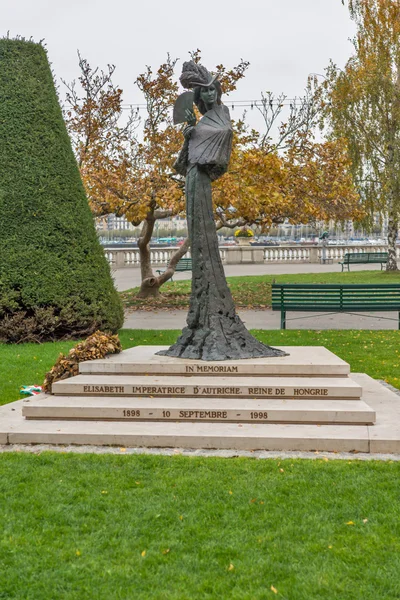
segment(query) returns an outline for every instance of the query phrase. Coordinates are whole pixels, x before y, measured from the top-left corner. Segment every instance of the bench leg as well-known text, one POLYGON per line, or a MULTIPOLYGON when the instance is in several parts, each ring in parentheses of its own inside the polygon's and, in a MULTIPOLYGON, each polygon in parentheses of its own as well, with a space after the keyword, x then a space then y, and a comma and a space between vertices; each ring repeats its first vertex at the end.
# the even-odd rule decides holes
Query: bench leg
POLYGON ((399 320, 398 324, 398 328, 400 331, 400 311, 398 314, 398 322, 399 320))
POLYGON ((281 311, 281 329, 286 329, 286 311, 281 311))

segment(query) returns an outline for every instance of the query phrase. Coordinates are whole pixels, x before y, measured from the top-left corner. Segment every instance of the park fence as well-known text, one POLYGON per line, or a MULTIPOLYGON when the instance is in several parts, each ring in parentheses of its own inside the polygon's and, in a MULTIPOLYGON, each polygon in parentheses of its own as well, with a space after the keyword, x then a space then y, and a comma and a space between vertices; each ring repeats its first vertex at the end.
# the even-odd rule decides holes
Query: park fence
MULTIPOLYGON (((387 252, 387 245, 372 246, 368 245, 348 245, 328 246, 324 248, 320 246, 301 246, 296 244, 284 246, 221 246, 219 250, 223 264, 266 264, 311 263, 317 264, 326 262, 337 263, 343 260, 344 254, 348 253, 377 252, 387 252)), ((117 269, 122 268, 134 268, 140 266, 139 248, 124 249, 118 248, 105 248, 105 254, 110 266, 117 269)), ((163 267, 168 264, 173 254, 177 250, 176 246, 166 248, 151 248, 150 253, 151 265, 163 267)), ((400 259, 400 248, 397 248, 397 258, 400 259)), ((190 249, 185 256, 190 257, 190 249)))

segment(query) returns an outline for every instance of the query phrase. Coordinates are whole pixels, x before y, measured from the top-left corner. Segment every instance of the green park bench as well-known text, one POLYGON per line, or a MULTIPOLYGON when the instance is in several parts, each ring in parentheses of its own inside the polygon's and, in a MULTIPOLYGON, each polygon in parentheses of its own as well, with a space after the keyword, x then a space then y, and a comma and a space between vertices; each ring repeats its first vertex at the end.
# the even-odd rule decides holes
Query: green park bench
MULTIPOLYGON (((174 272, 191 271, 192 269, 192 258, 181 258, 177 264, 174 272)), ((159 275, 160 274, 164 273, 166 269, 160 269, 156 271, 159 275)), ((171 281, 173 281, 173 279, 171 276, 171 281)))
POLYGON ((347 253, 344 255, 343 262, 338 262, 342 267, 342 272, 344 271, 344 267, 347 266, 349 272, 351 264, 366 264, 381 263, 381 270, 383 269, 383 265, 387 263, 388 259, 388 252, 363 252, 361 253, 347 253))
POLYGON ((342 313, 353 314, 357 312, 368 312, 393 311, 398 312, 398 319, 389 319, 398 321, 398 326, 400 330, 400 284, 382 284, 378 285, 372 284, 272 284, 272 309, 281 311, 281 329, 286 329, 286 315, 287 311, 319 313, 317 312, 342 313))

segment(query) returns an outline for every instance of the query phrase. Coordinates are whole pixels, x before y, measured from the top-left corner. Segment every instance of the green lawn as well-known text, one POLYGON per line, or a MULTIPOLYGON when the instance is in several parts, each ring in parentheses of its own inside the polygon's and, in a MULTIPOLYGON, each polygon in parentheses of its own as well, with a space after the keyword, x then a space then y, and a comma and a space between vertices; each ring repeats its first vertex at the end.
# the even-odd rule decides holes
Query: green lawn
POLYGON ((275 598, 291 600, 388 600, 400 598, 400 463, 314 460, 265 460, 113 455, 78 455, 45 453, 38 456, 18 453, 0 455, 0 598, 10 600, 266 600, 275 598))
MULTIPOLYGON (((352 372, 364 372, 377 379, 384 379, 400 389, 400 332, 396 330, 391 331, 343 330, 288 330, 284 331, 278 330, 266 331, 258 330, 253 332, 257 338, 271 345, 320 345, 325 346, 350 364, 352 372)), ((77 342, 59 342, 55 343, 10 345, 0 344, 0 405, 18 399, 21 385, 41 384, 45 374, 54 364, 60 352, 66 352, 77 342)), ((120 330, 120 337, 123 347, 127 348, 138 345, 169 345, 176 341, 179 331, 137 330, 120 330)))
MULTIPOLYGON (((279 275, 245 276, 227 278, 236 306, 250 308, 263 308, 271 306, 271 283, 349 283, 375 283, 379 284, 390 283, 400 283, 400 271, 395 273, 377 270, 370 271, 315 273, 279 275)), ((191 280, 170 282, 161 287, 162 295, 159 299, 150 299, 142 300, 135 297, 139 287, 119 293, 126 308, 132 310, 151 310, 155 308, 183 308, 188 306, 190 292, 191 280)))
MULTIPOLYGON (((400 598, 400 463, 327 460, 271 460, 198 458, 127 455, 123 447, 118 455, 82 455, 46 452, 36 456, 17 452, 0 454, 0 600, 267 600, 394 600, 400 598)), ((258 338, 272 345, 324 345, 349 362, 352 368, 386 380, 400 388, 400 331, 274 331, 253 331, 258 338)), ((75 342, 40 344, 0 345, 0 403, 16 400, 20 384, 40 383, 60 352, 66 352, 75 342)), ((179 332, 121 330, 120 336, 124 349, 139 344, 172 344, 179 332)))

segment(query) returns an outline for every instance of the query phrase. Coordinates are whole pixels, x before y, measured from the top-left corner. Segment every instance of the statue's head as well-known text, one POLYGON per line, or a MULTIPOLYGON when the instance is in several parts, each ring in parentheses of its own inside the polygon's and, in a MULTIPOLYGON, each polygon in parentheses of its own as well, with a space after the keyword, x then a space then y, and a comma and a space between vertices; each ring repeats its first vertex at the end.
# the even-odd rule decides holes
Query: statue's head
POLYGON ((200 112, 204 115, 210 107, 216 103, 221 104, 222 89, 217 75, 212 74, 203 66, 191 60, 183 64, 182 72, 180 79, 183 86, 188 89, 193 89, 194 93, 194 101, 200 112))
POLYGON ((198 108, 200 112, 204 115, 207 111, 209 106, 215 104, 221 105, 222 90, 220 81, 216 80, 208 86, 196 86, 194 89, 194 102, 198 108))

